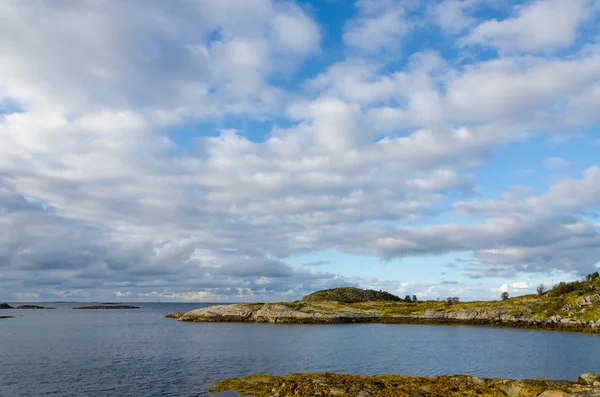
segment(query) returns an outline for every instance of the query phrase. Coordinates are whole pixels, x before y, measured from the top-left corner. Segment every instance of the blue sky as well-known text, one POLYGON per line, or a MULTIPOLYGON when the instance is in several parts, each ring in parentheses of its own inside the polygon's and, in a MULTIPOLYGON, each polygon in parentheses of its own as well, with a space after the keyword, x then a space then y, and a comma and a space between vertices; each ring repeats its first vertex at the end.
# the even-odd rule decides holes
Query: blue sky
POLYGON ((296 299, 316 289, 350 285, 433 299, 459 295, 462 299, 497 299, 502 291, 515 295, 533 293, 537 285, 579 278, 600 267, 600 114, 600 6, 593 0, 492 1, 488 0, 359 0, 355 1, 181 0, 116 2, 4 2, 0 10, 0 148, 0 300, 239 301, 296 299))

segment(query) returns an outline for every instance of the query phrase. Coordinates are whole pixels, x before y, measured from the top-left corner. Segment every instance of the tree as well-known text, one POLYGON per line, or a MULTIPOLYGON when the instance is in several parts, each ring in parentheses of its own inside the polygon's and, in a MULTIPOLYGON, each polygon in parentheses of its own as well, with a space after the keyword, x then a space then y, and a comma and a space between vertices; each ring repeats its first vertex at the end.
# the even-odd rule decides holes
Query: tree
POLYGON ((404 299, 405 302, 410 302, 408 303, 412 302, 412 300, 410 296, 411 295, 406 295, 404 299))
POLYGON ((416 303, 417 301, 417 296, 415 295, 412 296, 412 301, 416 303))
POLYGON ((504 301, 509 299, 509 293, 505 291, 501 295, 501 300, 504 301))
POLYGON ((456 303, 459 303, 460 301, 459 297, 449 297, 446 299, 446 303, 449 305, 452 305, 456 303))
POLYGON ((546 291, 546 287, 542 282, 537 288, 537 292, 538 296, 542 296, 546 291))

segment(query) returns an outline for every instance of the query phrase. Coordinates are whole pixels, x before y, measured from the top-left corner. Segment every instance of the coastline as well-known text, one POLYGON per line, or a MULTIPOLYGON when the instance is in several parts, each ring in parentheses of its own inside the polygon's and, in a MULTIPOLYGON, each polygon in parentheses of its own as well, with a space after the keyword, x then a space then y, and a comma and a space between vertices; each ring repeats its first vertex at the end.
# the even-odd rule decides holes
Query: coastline
POLYGON ((541 379, 530 379, 518 380, 499 378, 482 378, 474 376, 458 375, 427 377, 392 375, 367 376, 329 373, 307 373, 278 376, 262 374, 222 380, 214 384, 208 393, 216 393, 234 391, 243 396, 267 397, 300 396, 356 396, 360 397, 399 396, 424 397, 443 396, 536 397, 600 397, 600 376, 593 373, 582 374, 576 381, 541 379))
POLYGON ((294 302, 217 305, 186 312, 175 313, 165 316, 185 322, 245 322, 283 324, 335 324, 356 323, 405 324, 482 326, 539 330, 578 332, 596 334, 600 333, 600 316, 588 310, 588 318, 584 319, 558 315, 531 314, 523 311, 522 307, 512 308, 484 307, 478 302, 446 307, 438 302, 432 303, 407 304, 400 302, 363 302, 351 304, 337 301, 305 302, 294 302))

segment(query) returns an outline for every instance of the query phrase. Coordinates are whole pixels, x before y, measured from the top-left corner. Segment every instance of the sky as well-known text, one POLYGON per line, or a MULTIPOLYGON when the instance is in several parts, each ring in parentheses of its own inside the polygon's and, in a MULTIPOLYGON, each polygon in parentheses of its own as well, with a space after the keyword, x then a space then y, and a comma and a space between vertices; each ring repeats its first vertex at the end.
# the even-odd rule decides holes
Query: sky
POLYGON ((278 1, 274 0, 96 0, 5 0, 0 3, 0 301, 191 301, 230 302, 293 300, 318 289, 353 285, 431 300, 457 296, 464 300, 497 299, 505 290, 512 296, 533 293, 537 285, 579 278, 600 268, 600 2, 592 0, 355 0, 278 1))

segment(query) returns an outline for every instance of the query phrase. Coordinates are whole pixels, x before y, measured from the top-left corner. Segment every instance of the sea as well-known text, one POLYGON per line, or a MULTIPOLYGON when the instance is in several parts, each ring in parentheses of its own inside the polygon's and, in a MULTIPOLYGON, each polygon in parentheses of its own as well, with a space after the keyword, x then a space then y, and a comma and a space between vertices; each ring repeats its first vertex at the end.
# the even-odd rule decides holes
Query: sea
MULTIPOLYGON (((0 310, 0 315, 16 316, 11 319, 0 319, 0 397, 83 396, 182 396, 205 396, 212 383, 221 379, 260 373, 283 374, 304 372, 331 372, 370 375, 389 373, 422 376, 465 374, 486 377, 528 378, 537 377, 573 380, 583 372, 600 372, 600 335, 483 327, 380 324, 301 325, 237 323, 187 323, 165 318, 166 314, 209 306, 205 303, 132 303, 141 308, 132 310, 73 310, 82 303, 32 303, 43 306, 54 306, 56 310, 0 310)), ((234 393, 222 393, 217 396, 234 396, 234 393)), ((21 303, 9 302, 13 307, 21 303)))

